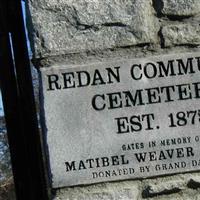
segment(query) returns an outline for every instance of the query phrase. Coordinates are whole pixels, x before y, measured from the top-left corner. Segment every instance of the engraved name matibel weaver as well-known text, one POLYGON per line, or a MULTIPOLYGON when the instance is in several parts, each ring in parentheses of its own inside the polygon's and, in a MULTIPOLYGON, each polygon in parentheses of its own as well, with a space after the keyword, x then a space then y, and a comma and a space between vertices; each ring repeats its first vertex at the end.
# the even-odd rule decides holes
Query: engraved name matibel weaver
MULTIPOLYGON (((72 171, 88 169, 111 166, 128 165, 129 161, 124 154, 119 156, 104 157, 98 158, 92 158, 84 160, 77 161, 65 162, 67 172, 72 171)), ((170 159, 174 158, 193 157, 194 155, 194 151, 192 147, 185 147, 186 148, 165 149, 167 150, 153 151, 136 153, 132 154, 135 156, 137 162, 145 162, 170 159)))

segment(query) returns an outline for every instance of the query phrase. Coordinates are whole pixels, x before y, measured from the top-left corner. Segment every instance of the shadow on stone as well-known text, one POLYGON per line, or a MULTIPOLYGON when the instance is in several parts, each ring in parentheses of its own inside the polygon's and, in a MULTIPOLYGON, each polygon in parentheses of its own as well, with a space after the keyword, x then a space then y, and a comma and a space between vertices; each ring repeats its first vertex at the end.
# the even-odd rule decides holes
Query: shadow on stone
POLYGON ((191 17, 193 16, 191 15, 192 16, 188 15, 189 16, 180 15, 182 16, 178 15, 166 15, 167 18, 172 21, 182 21, 191 17))
POLYGON ((195 181, 192 179, 190 179, 187 185, 187 187, 192 189, 196 189, 200 188, 200 182, 195 181))
POLYGON ((179 188, 174 188, 169 190, 165 189, 159 192, 156 192, 152 191, 151 187, 148 187, 144 189, 142 193, 142 198, 151 198, 164 195, 168 195, 180 192, 182 190, 179 188))
POLYGON ((162 11, 162 10, 164 6, 163 1, 162 0, 158 1, 159 0, 153 0, 153 6, 157 14, 157 17, 162 17, 163 16, 162 11))
POLYGON ((161 48, 164 48, 165 46, 165 41, 164 37, 162 33, 162 27, 161 27, 158 33, 158 37, 160 38, 160 42, 161 48))

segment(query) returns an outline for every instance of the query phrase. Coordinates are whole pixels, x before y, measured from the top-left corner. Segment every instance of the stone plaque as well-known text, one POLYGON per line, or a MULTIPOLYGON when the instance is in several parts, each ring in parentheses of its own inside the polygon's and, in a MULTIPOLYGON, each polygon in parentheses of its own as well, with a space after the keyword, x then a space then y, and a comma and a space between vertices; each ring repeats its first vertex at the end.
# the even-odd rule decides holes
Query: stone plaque
POLYGON ((106 63, 98 63, 82 66, 70 66, 60 65, 41 69, 44 118, 45 120, 44 128, 46 135, 53 188, 109 181, 150 177, 160 175, 200 170, 200 135, 199 131, 200 121, 200 53, 189 54, 169 55, 138 59, 120 60, 106 63))

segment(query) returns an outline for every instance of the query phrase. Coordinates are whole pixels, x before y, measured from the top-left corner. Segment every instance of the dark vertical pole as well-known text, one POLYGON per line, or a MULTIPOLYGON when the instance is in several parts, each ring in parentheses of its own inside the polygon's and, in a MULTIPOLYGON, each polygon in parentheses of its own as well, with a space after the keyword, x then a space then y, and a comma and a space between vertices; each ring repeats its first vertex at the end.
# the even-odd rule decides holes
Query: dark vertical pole
MULTIPOLYGON (((22 132, 20 124, 21 124, 21 117, 19 108, 19 104, 17 88, 16 79, 14 69, 13 61, 12 59, 11 48, 9 40, 9 36, 7 24, 7 6, 6 1, 1 1, 0 4, 0 62, 0 73, 1 87, 5 113, 6 122, 7 126, 8 136, 10 147, 11 157, 13 168, 13 173, 15 177, 15 185, 17 193, 21 193, 24 199, 26 194, 23 192, 23 188, 24 177, 22 174, 27 174, 27 170, 23 171, 19 163, 23 160, 21 158, 23 154, 22 145, 18 146, 17 141, 22 138, 21 143, 23 143, 22 132)), ((24 188, 24 189, 28 191, 28 187, 24 188)))
POLYGON ((38 128, 37 117, 34 100, 32 81, 25 34, 21 4, 21 0, 1 0, 0 3, 0 77, 5 114, 7 126, 8 136, 10 147, 12 164, 16 191, 17 200, 45 200, 49 199, 47 185, 47 181, 43 159, 40 136, 38 128), (14 60, 13 62, 9 33, 10 33, 12 41, 14 60))

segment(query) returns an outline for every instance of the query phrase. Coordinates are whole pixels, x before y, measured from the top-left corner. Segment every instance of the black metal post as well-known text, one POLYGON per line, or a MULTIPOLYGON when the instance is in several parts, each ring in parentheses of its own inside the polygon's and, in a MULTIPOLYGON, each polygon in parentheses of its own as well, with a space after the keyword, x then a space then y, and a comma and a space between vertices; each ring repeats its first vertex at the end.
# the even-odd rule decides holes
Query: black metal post
POLYGON ((17 200, 48 200, 49 198, 48 188, 45 165, 43 160, 42 147, 38 126, 37 117, 35 106, 31 73, 25 34, 21 4, 21 0, 1 0, 0 3, 0 80, 6 120, 11 156, 16 192, 17 200))

